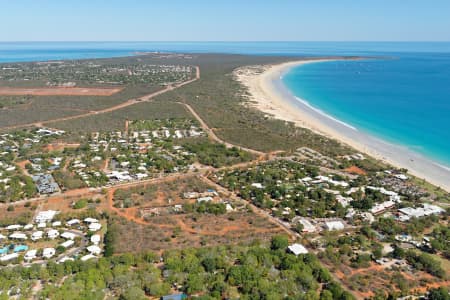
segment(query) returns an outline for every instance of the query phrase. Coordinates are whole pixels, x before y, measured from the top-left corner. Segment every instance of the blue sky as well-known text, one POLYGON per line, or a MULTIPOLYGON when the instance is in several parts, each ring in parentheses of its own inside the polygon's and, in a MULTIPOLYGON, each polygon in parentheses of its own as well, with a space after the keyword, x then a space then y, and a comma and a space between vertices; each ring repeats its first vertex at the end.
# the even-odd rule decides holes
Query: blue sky
POLYGON ((0 0, 0 41, 294 41, 450 41, 450 0, 272 0, 126 0, 0 0))

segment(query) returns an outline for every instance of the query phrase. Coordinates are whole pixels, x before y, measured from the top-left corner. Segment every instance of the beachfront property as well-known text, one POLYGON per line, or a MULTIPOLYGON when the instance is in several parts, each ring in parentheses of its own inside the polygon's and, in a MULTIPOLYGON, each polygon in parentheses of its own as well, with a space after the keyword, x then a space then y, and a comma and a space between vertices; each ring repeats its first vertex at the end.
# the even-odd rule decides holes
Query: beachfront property
POLYGON ((402 221, 407 221, 412 218, 419 218, 432 215, 437 215, 445 212, 446 211, 442 208, 436 205, 432 205, 424 202, 423 207, 418 207, 414 208, 410 207, 401 208, 398 210, 400 213, 399 220, 402 221))

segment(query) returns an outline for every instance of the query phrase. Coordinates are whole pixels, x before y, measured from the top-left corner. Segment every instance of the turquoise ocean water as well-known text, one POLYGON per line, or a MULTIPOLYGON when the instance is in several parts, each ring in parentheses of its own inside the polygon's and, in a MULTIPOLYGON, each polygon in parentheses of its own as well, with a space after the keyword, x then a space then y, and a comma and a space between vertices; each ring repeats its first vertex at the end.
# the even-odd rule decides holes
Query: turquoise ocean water
POLYGON ((145 51, 208 53, 230 53, 268 55, 312 56, 335 55, 349 55, 370 56, 377 59, 357 61, 340 61, 310 64, 295 68, 283 77, 283 82, 293 94, 324 113, 342 121, 357 129, 379 137, 387 141, 405 146, 412 150, 423 154, 444 165, 450 166, 450 43, 338 42, 214 42, 210 43, 194 42, 26 42, 0 43, 0 62, 35 61, 65 59, 101 58, 132 55, 136 52, 145 51))

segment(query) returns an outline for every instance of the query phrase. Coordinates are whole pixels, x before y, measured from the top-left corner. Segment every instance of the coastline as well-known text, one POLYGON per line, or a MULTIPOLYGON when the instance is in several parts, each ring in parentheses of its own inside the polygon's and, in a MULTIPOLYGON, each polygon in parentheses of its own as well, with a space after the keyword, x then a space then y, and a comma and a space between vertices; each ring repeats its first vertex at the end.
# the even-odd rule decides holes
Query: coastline
POLYGON ((250 105, 255 108, 275 118, 295 123, 298 126, 307 128, 317 133, 339 141, 350 146, 358 151, 396 167, 408 169, 409 173, 421 179, 425 180, 450 192, 450 170, 434 161, 401 145, 395 145, 363 132, 352 126, 330 116, 310 105, 307 101, 298 98, 291 93, 282 81, 282 76, 288 72, 291 68, 310 63, 320 63, 339 59, 313 59, 287 62, 273 65, 243 67, 235 70, 234 74, 239 82, 248 88, 250 95, 250 105))

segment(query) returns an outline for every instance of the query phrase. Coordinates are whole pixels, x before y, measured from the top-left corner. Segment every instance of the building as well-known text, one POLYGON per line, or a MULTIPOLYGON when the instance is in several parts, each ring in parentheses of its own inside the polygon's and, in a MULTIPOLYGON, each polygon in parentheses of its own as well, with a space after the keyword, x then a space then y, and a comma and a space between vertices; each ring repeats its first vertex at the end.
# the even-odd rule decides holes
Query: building
POLYGON ((340 221, 328 221, 326 222, 325 223, 325 229, 330 231, 335 230, 343 230, 345 228, 344 224, 340 221))
POLYGON ((80 220, 76 219, 72 219, 66 222, 67 227, 68 226, 72 226, 80 223, 80 220))
POLYGON ((31 260, 35 259, 36 258, 37 250, 29 250, 29 252, 28 250, 24 256, 24 259, 28 261, 31 260))
POLYGON ((74 245, 74 241, 72 240, 68 240, 59 245, 65 248, 68 248, 74 245))
POLYGON ((383 212, 386 210, 395 206, 395 202, 390 200, 382 203, 377 204, 370 209, 370 212, 375 215, 383 212))
POLYGON ((27 238, 26 234, 22 233, 14 233, 10 235, 9 238, 12 239, 23 240, 27 240, 27 238))
POLYGON ((76 235, 74 233, 70 232, 63 232, 61 235, 61 237, 68 240, 71 240, 75 239, 76 235))
POLYGON ((32 178, 37 188, 37 189, 40 194, 51 194, 59 191, 60 190, 58 185, 51 174, 46 174, 40 173, 42 174, 33 175, 32 178))
POLYGON ((31 236, 31 240, 34 241, 41 239, 43 236, 43 231, 35 231, 37 232, 33 232, 31 236))
POLYGON ((59 236, 59 232, 57 231, 58 230, 52 229, 48 231, 47 234, 48 238, 53 239, 57 238, 59 236))
POLYGON ((91 231, 95 231, 93 232, 100 230, 102 226, 101 225, 100 223, 93 223, 89 224, 89 230, 91 231))
POLYGON ((308 220, 304 218, 300 217, 296 217, 291 221, 294 223, 298 223, 302 225, 303 227, 302 232, 311 233, 316 232, 317 230, 317 228, 308 220))
POLYGON ((398 209, 401 214, 399 218, 402 221, 406 221, 413 217, 418 218, 419 218, 436 214, 440 214, 446 211, 442 208, 438 206, 425 203, 423 207, 419 207, 415 208, 409 207, 398 209))
POLYGON ((99 221, 97 219, 88 217, 89 218, 85 218, 84 221, 86 223, 98 223, 99 221))
POLYGON ((0 257, 0 261, 5 262, 5 261, 9 261, 15 259, 19 257, 19 254, 17 253, 13 253, 11 254, 7 254, 3 256, 0 257))
POLYGON ((96 256, 92 254, 88 254, 80 258, 81 261, 86 261, 93 258, 96 258, 96 256))
POLYGON ((39 212, 35 218, 35 222, 39 224, 40 223, 44 223, 51 222, 55 216, 58 212, 53 210, 46 210, 48 211, 43 211, 39 212))
POLYGON ((54 256, 56 252, 54 248, 44 248, 43 251, 42 257, 43 255, 43 257, 48 259, 54 256))
POLYGON ((308 251, 303 245, 296 243, 295 244, 288 246, 288 251, 292 253, 297 256, 301 254, 307 254, 308 252, 308 251))
POLYGON ((95 245, 92 245, 86 248, 88 252, 90 252, 92 254, 97 255, 101 254, 102 251, 101 248, 95 245))
POLYGON ((92 235, 90 239, 91 243, 95 244, 93 245, 98 245, 100 243, 101 239, 100 235, 96 234, 95 234, 93 235, 92 235))

